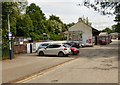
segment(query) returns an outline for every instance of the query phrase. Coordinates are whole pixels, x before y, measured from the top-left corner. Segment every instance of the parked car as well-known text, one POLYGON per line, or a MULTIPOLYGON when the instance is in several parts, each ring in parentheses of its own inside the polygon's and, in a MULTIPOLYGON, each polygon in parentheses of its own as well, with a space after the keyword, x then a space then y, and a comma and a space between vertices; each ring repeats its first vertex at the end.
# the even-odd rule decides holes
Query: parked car
POLYGON ((61 44, 51 44, 47 46, 47 47, 39 49, 37 53, 39 53, 37 54, 41 56, 46 55, 53 55, 62 56, 66 56, 70 55, 71 51, 70 47, 65 46, 67 45, 61 44))
POLYGON ((64 43, 70 45, 72 47, 80 48, 80 47, 79 43, 73 42, 66 42, 68 43, 64 43))
POLYGON ((36 53, 39 49, 47 47, 50 43, 43 43, 39 45, 36 51, 36 53))
POLYGON ((69 46, 71 50, 71 54, 76 55, 79 53, 79 49, 75 47, 70 46, 70 45, 65 43, 65 46, 69 47, 67 46, 69 46))
POLYGON ((75 48, 76 47, 71 47, 71 52, 74 56, 75 55, 79 54, 79 49, 75 48))

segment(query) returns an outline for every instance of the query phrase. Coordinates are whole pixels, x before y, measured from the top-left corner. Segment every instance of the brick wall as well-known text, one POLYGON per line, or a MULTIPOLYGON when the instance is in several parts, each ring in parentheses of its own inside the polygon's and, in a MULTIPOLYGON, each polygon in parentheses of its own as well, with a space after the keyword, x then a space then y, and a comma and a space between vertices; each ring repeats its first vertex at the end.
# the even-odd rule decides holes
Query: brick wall
POLYGON ((25 44, 23 45, 14 45, 14 53, 27 53, 27 45, 25 44))

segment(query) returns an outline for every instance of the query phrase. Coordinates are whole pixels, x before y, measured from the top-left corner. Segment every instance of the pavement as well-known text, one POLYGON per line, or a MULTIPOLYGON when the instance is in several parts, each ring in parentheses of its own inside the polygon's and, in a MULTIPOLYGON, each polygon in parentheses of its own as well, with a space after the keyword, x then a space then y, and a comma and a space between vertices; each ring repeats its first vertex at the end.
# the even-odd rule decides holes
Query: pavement
POLYGON ((38 73, 46 69, 49 69, 50 68, 58 65, 72 60, 76 58, 74 57, 58 57, 54 56, 54 57, 49 56, 51 57, 41 56, 43 57, 38 56, 34 53, 32 54, 23 54, 19 55, 14 59, 10 60, 6 60, 2 61, 2 83, 14 82, 25 78, 32 75, 36 73, 38 73))

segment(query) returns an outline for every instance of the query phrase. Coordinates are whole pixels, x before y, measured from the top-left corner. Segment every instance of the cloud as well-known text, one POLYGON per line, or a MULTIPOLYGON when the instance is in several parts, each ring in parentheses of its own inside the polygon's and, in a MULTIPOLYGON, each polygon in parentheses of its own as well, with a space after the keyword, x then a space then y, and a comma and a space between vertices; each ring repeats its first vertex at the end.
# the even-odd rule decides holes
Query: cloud
POLYGON ((70 1, 66 0, 67 1, 63 0, 36 0, 32 1, 34 0, 29 0, 29 4, 33 2, 40 6, 42 10, 45 14, 47 18, 51 15, 53 14, 60 17, 63 22, 66 23, 77 22, 79 17, 85 16, 83 17, 88 17, 89 21, 92 22, 92 26, 98 29, 102 29, 106 27, 109 27, 114 24, 114 16, 108 16, 110 17, 101 15, 100 14, 92 9, 86 8, 88 7, 81 6, 77 6, 78 3, 82 1, 83 0, 68 0, 70 1))

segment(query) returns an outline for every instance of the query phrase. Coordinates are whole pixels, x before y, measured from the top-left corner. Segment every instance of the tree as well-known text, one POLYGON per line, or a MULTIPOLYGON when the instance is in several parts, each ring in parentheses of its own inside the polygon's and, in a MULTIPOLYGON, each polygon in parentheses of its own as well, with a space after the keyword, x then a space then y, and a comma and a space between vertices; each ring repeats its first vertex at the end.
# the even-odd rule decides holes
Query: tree
POLYGON ((31 6, 27 6, 26 11, 26 15, 27 13, 30 17, 33 23, 34 28, 34 32, 36 32, 38 34, 42 34, 44 32, 45 28, 44 22, 46 19, 45 15, 42 11, 39 6, 37 6, 33 3, 31 4, 29 5, 31 6))
POLYGON ((65 27, 63 23, 60 18, 54 15, 52 15, 49 17, 49 21, 53 24, 50 26, 54 26, 53 27, 52 31, 53 29, 53 33, 58 34, 62 32, 64 32, 62 31, 66 28, 65 27))
POLYGON ((67 23, 67 28, 71 28, 70 27, 76 24, 73 22, 68 24, 67 23))
POLYGON ((9 54, 9 46, 8 31, 8 14, 9 16, 10 26, 10 30, 12 33, 14 37, 16 34, 16 25, 17 17, 19 14, 19 10, 18 3, 16 2, 1 2, 2 4, 2 48, 3 54, 2 52, 2 57, 10 55, 9 54))
POLYGON ((19 17, 17 21, 17 25, 16 28, 17 26, 17 31, 16 36, 19 36, 30 37, 30 32, 34 31, 33 30, 33 24, 31 19, 28 14, 24 14, 20 16, 19 17))
POLYGON ((97 12, 103 15, 114 15, 115 13, 116 16, 114 21, 117 22, 115 30, 115 32, 119 32, 120 34, 120 0, 97 0, 93 3, 89 3, 91 2, 88 0, 84 0, 83 4, 84 2, 84 6, 89 7, 87 8, 92 8, 96 11, 99 11, 97 12), (101 6, 96 6, 99 5, 101 6), (114 12, 112 11, 115 10, 114 12))
POLYGON ((105 28, 105 29, 101 31, 103 32, 107 32, 108 34, 112 33, 112 30, 109 28, 105 28))
POLYGON ((120 33, 120 4, 115 7, 115 12, 116 16, 114 21, 118 23, 116 25, 115 28, 115 32, 116 32, 120 33))
POLYGON ((49 18, 49 20, 54 20, 60 23, 64 23, 60 20, 60 18, 54 15, 51 15, 49 18))
POLYGON ((8 22, 7 24, 8 20, 8 13, 9 15, 10 21, 10 25, 11 31, 13 34, 14 36, 16 33, 16 17, 18 16, 19 12, 18 3, 10 2, 2 2, 2 26, 3 36, 5 37, 7 35, 8 29, 8 22))
POLYGON ((115 32, 116 26, 117 25, 112 25, 112 32, 115 32))
MULTIPOLYGON (((83 2, 82 2, 84 6, 85 6, 90 9, 91 8, 92 8, 99 13, 103 15, 113 15, 114 14, 113 11, 114 10, 116 6, 120 4, 119 1, 120 0, 95 0, 94 2, 90 2, 90 0, 83 0, 83 2), (112 11, 111 12, 111 10, 112 10, 112 11)), ((77 6, 82 6, 80 4, 77 6)))

